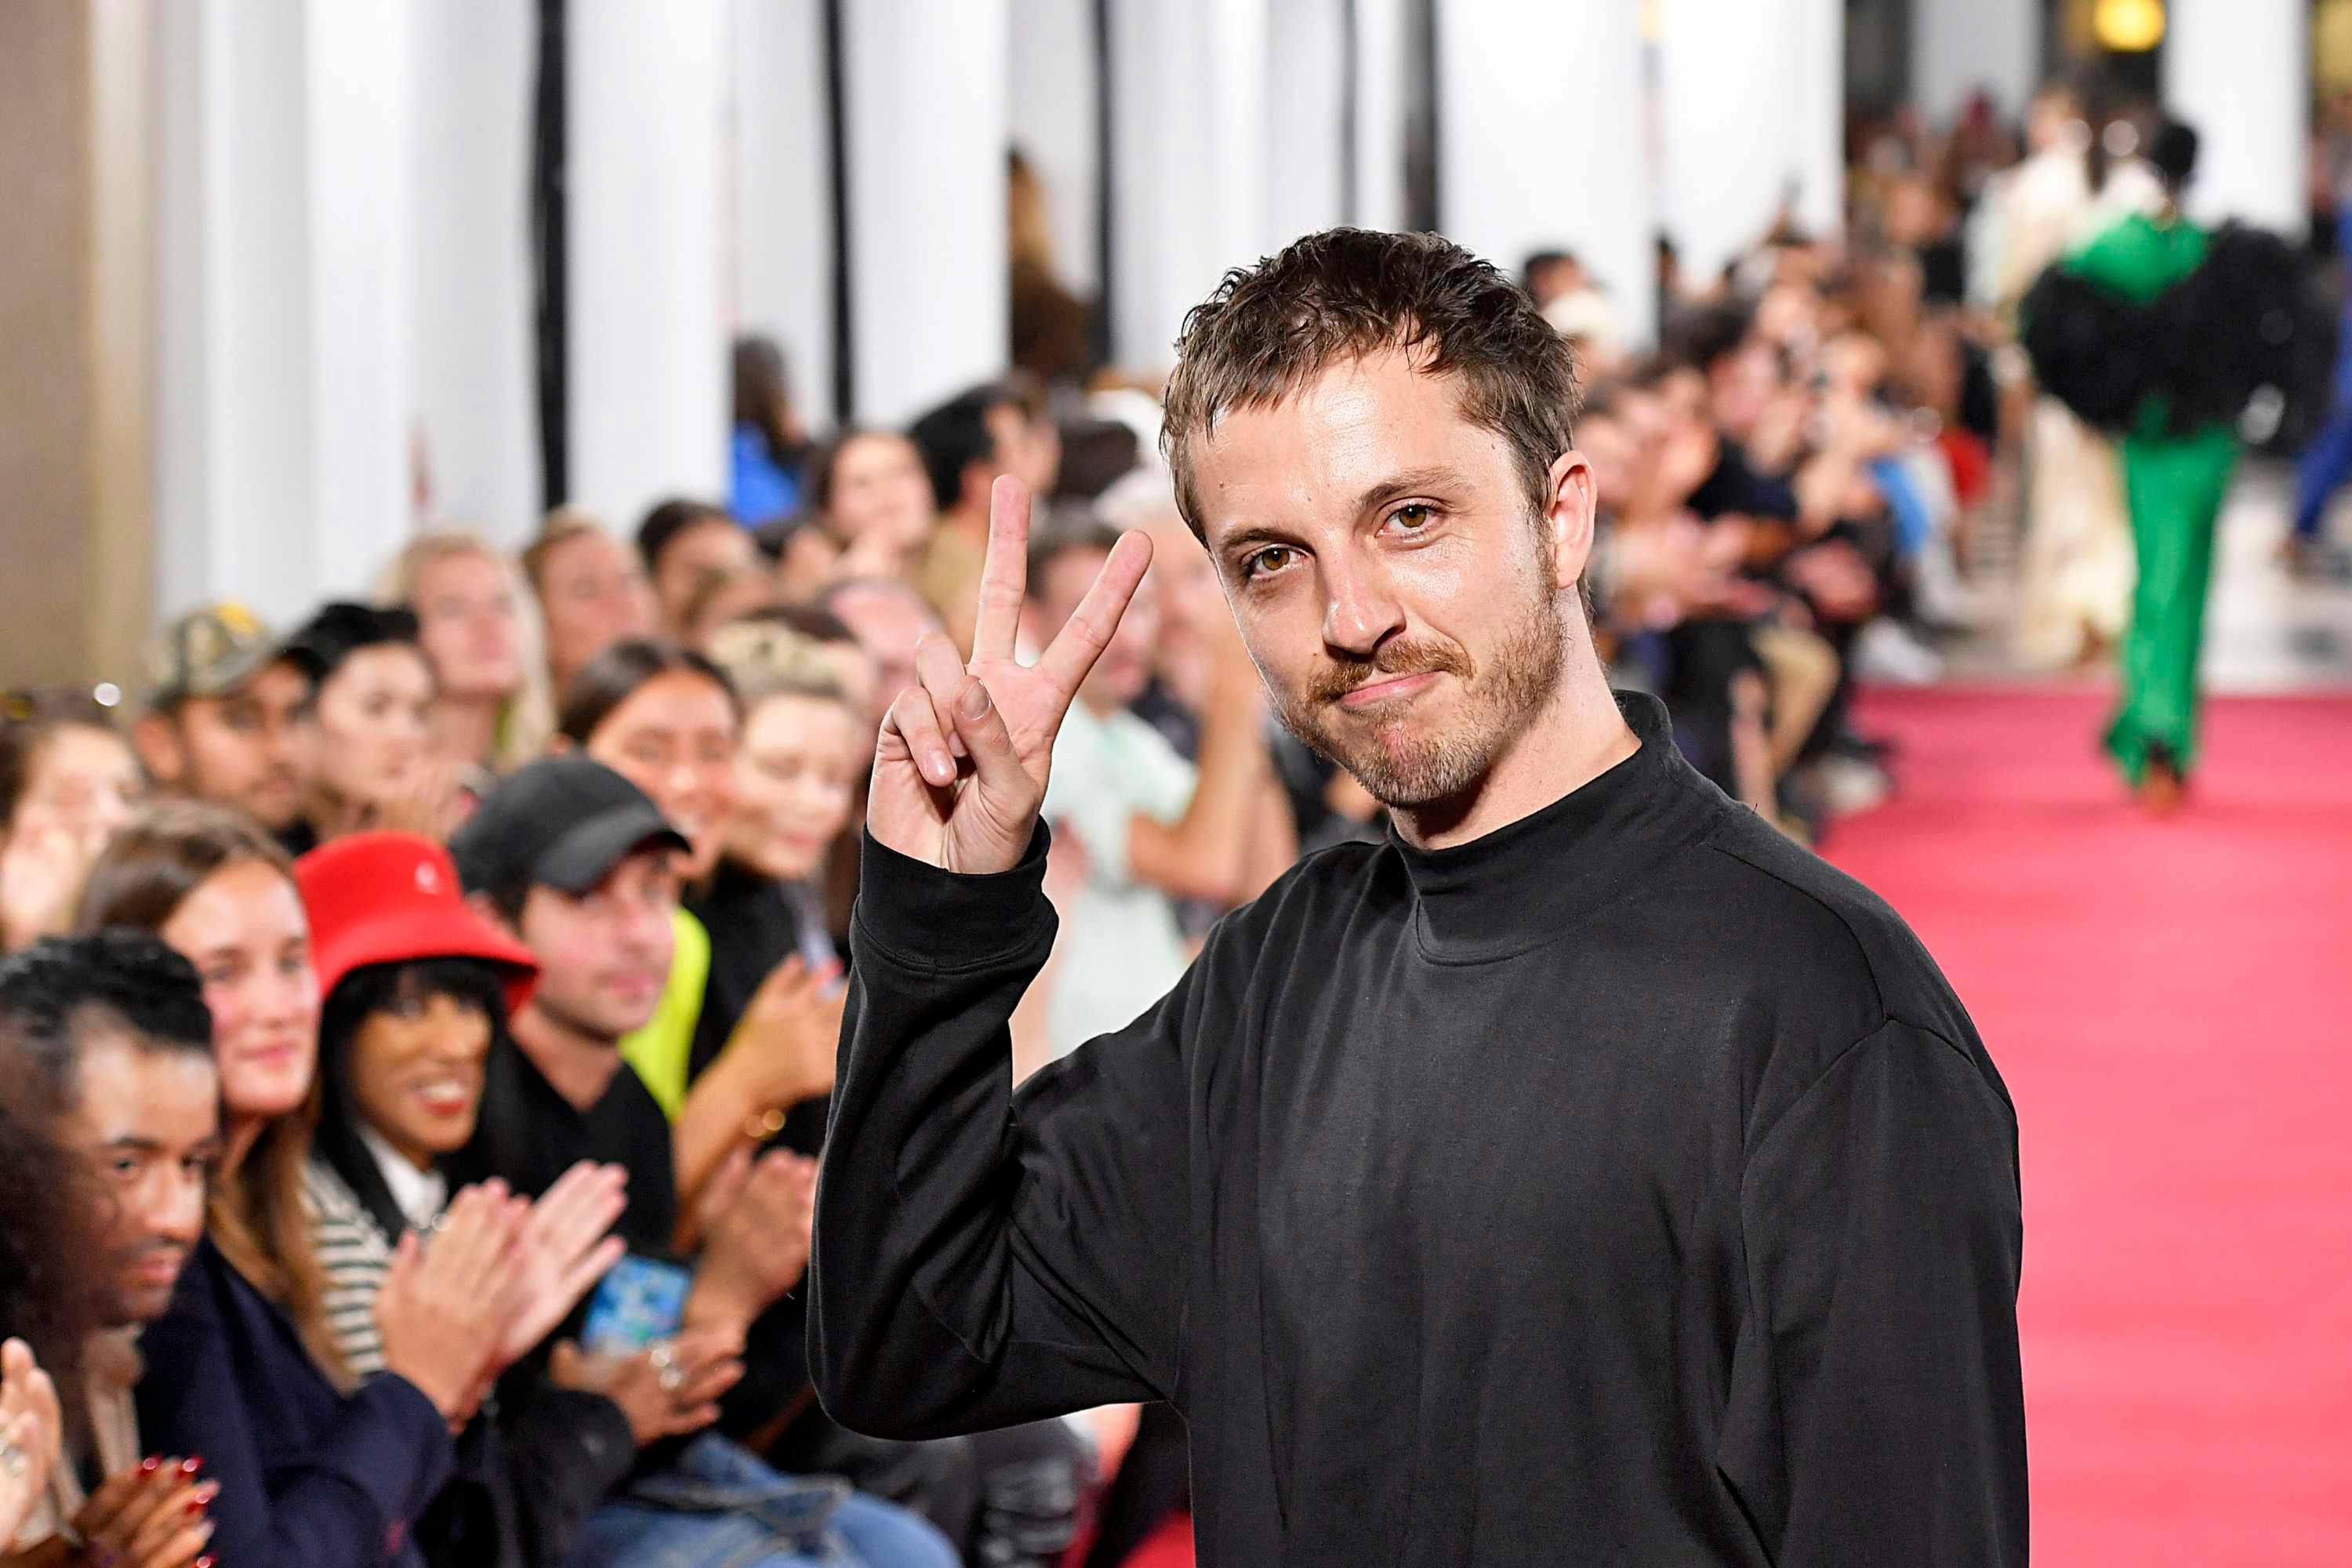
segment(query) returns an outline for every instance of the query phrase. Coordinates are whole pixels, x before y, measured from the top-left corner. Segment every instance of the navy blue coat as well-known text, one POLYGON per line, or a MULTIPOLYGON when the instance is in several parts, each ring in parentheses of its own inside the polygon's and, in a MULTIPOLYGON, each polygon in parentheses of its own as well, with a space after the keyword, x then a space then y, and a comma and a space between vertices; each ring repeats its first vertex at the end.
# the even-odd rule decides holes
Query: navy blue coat
POLYGON ((147 1328, 140 1342, 147 1370, 135 1393, 142 1442, 153 1453, 202 1457, 205 1475, 222 1488, 209 1512, 216 1530, 207 1550, 224 1564, 296 1568, 420 1568, 425 1560, 415 1540, 414 1523, 452 1476, 457 1449, 442 1415, 422 1391, 395 1373, 376 1373, 346 1397, 316 1367, 289 1316, 244 1279, 206 1237, 191 1255, 166 1314, 147 1328))

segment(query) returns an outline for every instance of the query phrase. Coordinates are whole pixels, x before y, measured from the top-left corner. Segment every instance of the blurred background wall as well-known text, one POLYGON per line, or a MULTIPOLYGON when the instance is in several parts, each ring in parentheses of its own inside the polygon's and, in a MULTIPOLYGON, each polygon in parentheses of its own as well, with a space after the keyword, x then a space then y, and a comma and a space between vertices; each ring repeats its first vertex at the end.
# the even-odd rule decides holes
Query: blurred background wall
POLYGON ((1 279, 9 547, 0 619, 26 629, 43 679, 110 668, 153 615, 231 594, 283 616, 362 577, 429 519, 457 520, 511 542, 562 500, 625 521, 657 494, 720 489, 729 424, 727 343, 746 330, 782 342, 806 419, 894 422, 1005 363, 1010 256, 1025 244, 1088 309, 1098 361, 1147 381, 1164 371, 1182 314, 1227 268, 1328 223, 1439 226, 1509 268, 1538 247, 1575 251, 1636 346, 1653 331, 1658 237, 1673 237, 1684 274, 1704 276, 1774 222, 1833 232, 1868 115, 2014 115, 2040 81, 2070 74, 2159 96, 2208 134, 2196 206, 2300 232, 2307 216, 2311 106, 2352 75, 2352 3, 2306 0, 16 0, 0 13, 0 186, 15 233, 1 279), (1041 212, 1030 234, 1008 210, 1009 154, 1020 153, 1041 212))

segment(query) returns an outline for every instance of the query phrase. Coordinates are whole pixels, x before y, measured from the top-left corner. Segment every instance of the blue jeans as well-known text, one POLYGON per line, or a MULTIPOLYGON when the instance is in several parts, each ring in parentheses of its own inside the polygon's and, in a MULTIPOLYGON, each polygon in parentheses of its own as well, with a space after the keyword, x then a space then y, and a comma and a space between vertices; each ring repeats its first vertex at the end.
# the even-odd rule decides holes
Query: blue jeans
POLYGON ((692 1441, 670 1468, 634 1482, 625 1494, 592 1513, 569 1560, 569 1568, 958 1568, 958 1554, 932 1526, 910 1512, 854 1491, 835 1478, 783 1476, 739 1446, 707 1433, 692 1441))
POLYGON ((2304 540, 2318 539, 2327 504, 2335 493, 2352 475, 2352 387, 2344 386, 2342 373, 2327 420, 2298 460, 2297 502, 2293 524, 2295 536, 2304 540))
MULTIPOLYGON (((2352 301, 2348 301, 2340 327, 2330 409, 2326 423, 2299 458, 2297 493, 2294 527, 2296 537, 2308 541, 2318 537, 2326 509, 2335 491, 2352 478, 2352 301)), ((2338 216, 2339 252, 2352 258, 2352 204, 2347 204, 2338 216)))

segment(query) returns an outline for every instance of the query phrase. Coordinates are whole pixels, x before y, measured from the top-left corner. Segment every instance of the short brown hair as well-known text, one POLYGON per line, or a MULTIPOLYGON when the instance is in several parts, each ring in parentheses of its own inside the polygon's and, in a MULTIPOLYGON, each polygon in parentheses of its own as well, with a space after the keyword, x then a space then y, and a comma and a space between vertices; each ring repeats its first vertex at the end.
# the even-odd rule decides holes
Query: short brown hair
POLYGON ((1571 445, 1578 395, 1573 356, 1568 342, 1545 321, 1524 289, 1488 262, 1435 234, 1385 233, 1343 227, 1307 236, 1254 268, 1230 270, 1213 293, 1186 316, 1165 398, 1161 446, 1174 479, 1179 507, 1192 531, 1205 540, 1204 523, 1192 474, 1193 447, 1232 409, 1270 405, 1338 363, 1396 347, 1416 354, 1423 373, 1459 378, 1463 416, 1507 440, 1535 510, 1549 505, 1550 467, 1571 445))
POLYGON ((89 872, 79 900, 75 930, 83 935, 118 925, 158 932, 194 889, 228 865, 247 860, 259 860, 291 878, 290 859, 282 847, 250 819, 226 807, 205 802, 174 799, 145 806, 114 834, 89 872))

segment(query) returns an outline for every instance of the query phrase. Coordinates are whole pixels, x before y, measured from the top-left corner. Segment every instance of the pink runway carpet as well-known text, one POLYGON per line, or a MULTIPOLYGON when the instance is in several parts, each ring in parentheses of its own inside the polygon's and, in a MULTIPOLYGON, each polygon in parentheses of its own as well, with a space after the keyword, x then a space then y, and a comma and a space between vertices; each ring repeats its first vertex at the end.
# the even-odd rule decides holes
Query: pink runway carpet
POLYGON ((2010 1087, 2021 1117, 2026 1236, 2021 1303, 2037 1564, 2340 1568, 2352 1563, 2352 697, 2217 700, 2209 710, 2203 766, 2182 811, 2159 821, 2137 811, 2092 745, 2106 700, 2095 692, 1983 689, 1873 693, 1862 726, 1898 741, 1896 796, 1883 809, 1839 826, 1828 855, 1893 902, 1928 943, 1970 1010, 2010 1087))

